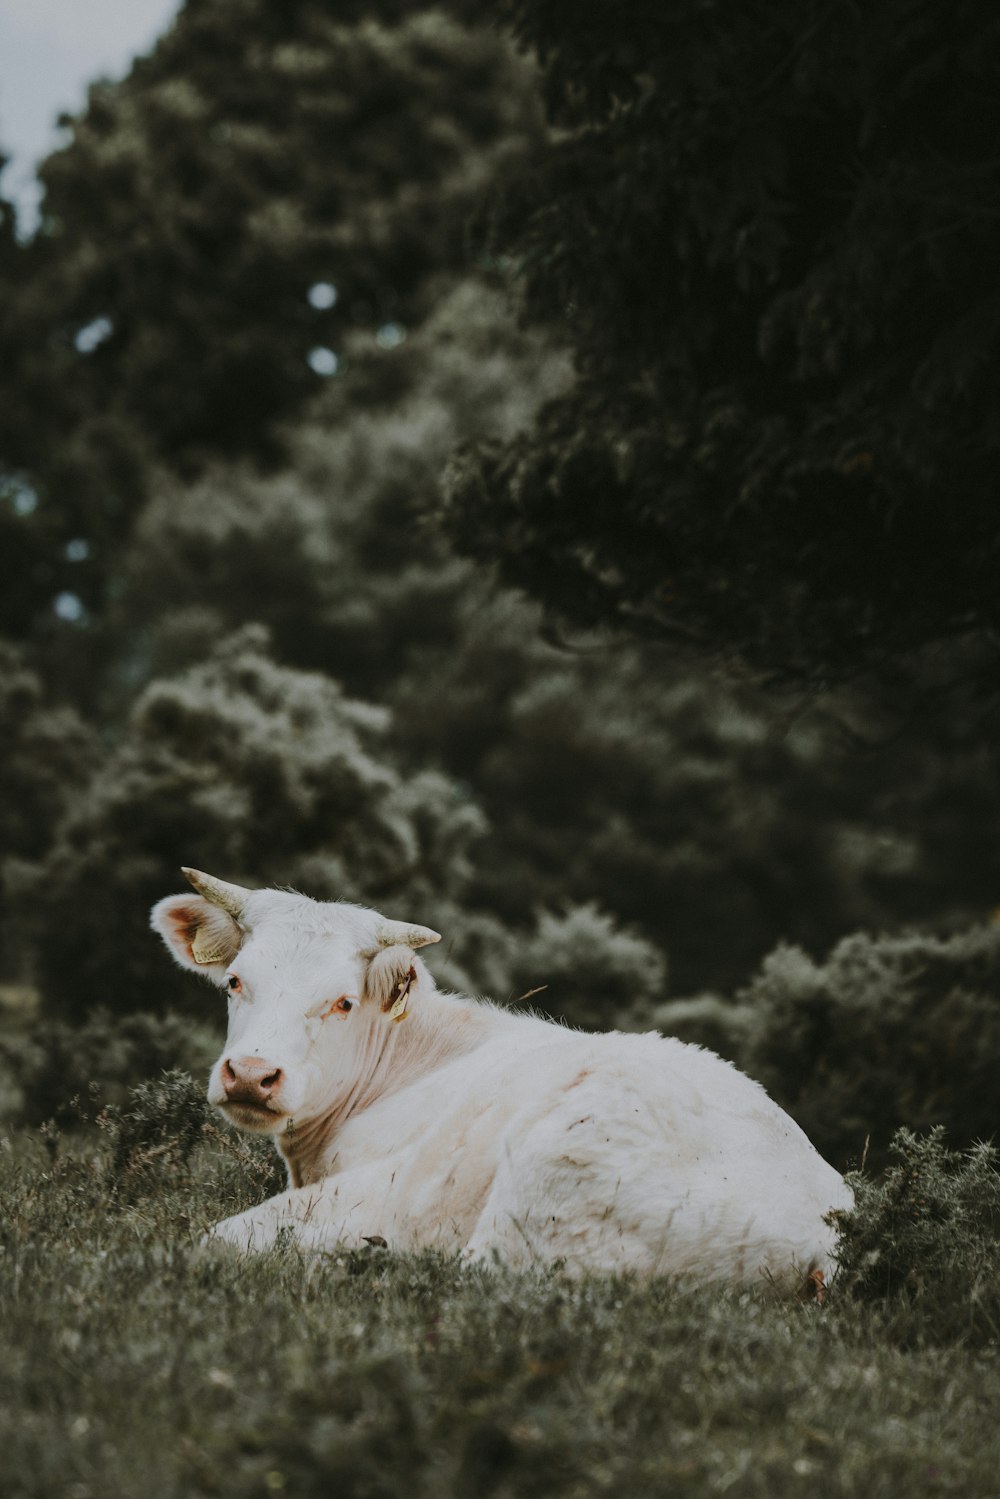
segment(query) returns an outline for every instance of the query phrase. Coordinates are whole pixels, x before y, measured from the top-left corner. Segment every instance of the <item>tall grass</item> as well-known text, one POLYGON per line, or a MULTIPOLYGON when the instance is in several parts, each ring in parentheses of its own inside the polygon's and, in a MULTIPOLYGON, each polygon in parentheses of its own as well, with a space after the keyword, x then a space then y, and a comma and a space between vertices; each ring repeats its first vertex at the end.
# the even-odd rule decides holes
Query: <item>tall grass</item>
POLYGON ((570 1279, 557 1269, 528 1273, 468 1267, 435 1254, 399 1257, 376 1248, 306 1258, 292 1246, 250 1259, 198 1246, 207 1224, 274 1189, 270 1160, 202 1115, 191 1080, 175 1073, 104 1116, 104 1131, 8 1131, 2 1139, 0 1434, 7 1494, 26 1499, 186 1499, 190 1496, 397 1499, 614 1495, 885 1496, 998 1493, 1000 1364, 990 1318, 996 1316, 999 1253, 979 1199, 997 1190, 996 1161, 985 1152, 953 1157, 939 1141, 898 1140, 897 1176, 860 1181, 859 1210, 845 1224, 842 1270, 824 1306, 782 1303, 769 1293, 625 1278, 570 1279), (922 1200, 931 1206, 915 1238, 912 1211, 922 1200))

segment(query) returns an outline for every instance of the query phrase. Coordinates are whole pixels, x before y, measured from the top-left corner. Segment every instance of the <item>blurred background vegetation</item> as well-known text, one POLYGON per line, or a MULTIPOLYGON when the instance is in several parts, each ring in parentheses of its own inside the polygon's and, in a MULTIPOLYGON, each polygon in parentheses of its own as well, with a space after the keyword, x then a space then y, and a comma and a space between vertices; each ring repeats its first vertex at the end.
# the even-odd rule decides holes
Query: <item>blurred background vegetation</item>
POLYGON ((173 27, 121 83, 97 85, 42 170, 41 222, 30 235, 0 203, 0 974, 5 1049, 25 1118, 49 1117, 63 1098, 203 1057, 211 999, 171 970, 146 924, 149 904, 178 885, 178 865, 370 903, 446 933, 433 962, 442 982, 533 1004, 582 1026, 662 1027, 713 1046, 759 1075, 837 1164, 886 1147, 894 1125, 946 1124, 958 1144, 995 1132, 1000 958, 998 548, 1000 158, 986 123, 1000 73, 1000 18, 986 1, 885 0, 871 8, 798 0, 725 7, 710 0, 506 0, 488 7, 465 0, 186 0, 173 27))

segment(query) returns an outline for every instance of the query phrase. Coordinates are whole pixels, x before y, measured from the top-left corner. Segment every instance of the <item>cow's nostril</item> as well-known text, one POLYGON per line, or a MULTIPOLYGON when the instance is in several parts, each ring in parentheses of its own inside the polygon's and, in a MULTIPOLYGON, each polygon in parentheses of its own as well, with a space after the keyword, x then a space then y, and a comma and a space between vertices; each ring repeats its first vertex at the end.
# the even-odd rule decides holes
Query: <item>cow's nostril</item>
POLYGON ((263 1104, 269 1102, 284 1080, 284 1071, 256 1055, 224 1059, 220 1071, 223 1090, 230 1101, 263 1104))

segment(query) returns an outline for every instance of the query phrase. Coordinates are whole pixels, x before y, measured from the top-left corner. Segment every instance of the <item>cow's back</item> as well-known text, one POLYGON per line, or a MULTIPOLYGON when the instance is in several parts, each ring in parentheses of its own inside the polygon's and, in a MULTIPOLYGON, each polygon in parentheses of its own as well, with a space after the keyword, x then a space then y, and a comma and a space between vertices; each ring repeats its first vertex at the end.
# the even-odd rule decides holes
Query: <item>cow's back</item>
MULTIPOLYGON (((406 1241, 449 1243, 523 1263, 560 1258, 579 1268, 616 1268, 736 1279, 828 1266, 833 1234, 822 1216, 850 1202, 842 1177, 823 1161, 798 1126, 753 1081, 708 1051, 656 1035, 589 1035, 543 1024, 522 1023, 490 1039, 490 1044, 374 1109, 359 1125, 358 1140, 368 1158, 392 1160, 396 1225, 406 1241)), ((348 1130, 340 1145, 353 1144, 348 1130)))
POLYGON ((544 1258, 561 1257, 588 1269, 633 1268, 647 1272, 691 1273, 703 1278, 756 1279, 763 1271, 775 1276, 818 1268, 829 1272, 834 1233, 823 1216, 851 1203, 841 1176, 822 1159, 797 1125, 754 1082, 709 1052, 653 1036, 597 1037, 578 1070, 559 1090, 550 1108, 520 1144, 518 1169, 507 1176, 516 1203, 507 1204, 518 1242, 544 1258))

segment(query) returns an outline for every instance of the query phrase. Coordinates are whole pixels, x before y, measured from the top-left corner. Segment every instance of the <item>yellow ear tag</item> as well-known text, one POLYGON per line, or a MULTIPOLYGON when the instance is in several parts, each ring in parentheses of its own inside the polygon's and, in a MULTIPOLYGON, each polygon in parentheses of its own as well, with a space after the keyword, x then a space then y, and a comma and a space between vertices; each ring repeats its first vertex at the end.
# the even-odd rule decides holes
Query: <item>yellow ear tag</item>
POLYGON ((390 1020, 398 1023, 406 1018, 408 1011, 408 999, 410 990, 417 977, 415 968, 411 965, 407 974, 400 980, 398 985, 399 993, 388 1013, 390 1020))
POLYGON ((195 936, 191 946, 192 957, 199 964, 207 964, 218 961, 223 958, 227 950, 217 939, 213 942, 199 930, 195 936))

